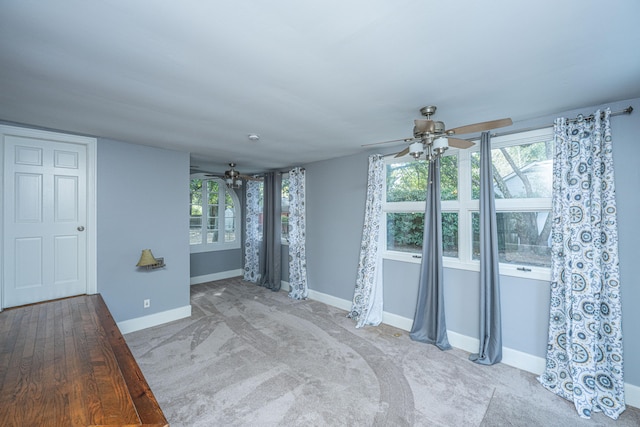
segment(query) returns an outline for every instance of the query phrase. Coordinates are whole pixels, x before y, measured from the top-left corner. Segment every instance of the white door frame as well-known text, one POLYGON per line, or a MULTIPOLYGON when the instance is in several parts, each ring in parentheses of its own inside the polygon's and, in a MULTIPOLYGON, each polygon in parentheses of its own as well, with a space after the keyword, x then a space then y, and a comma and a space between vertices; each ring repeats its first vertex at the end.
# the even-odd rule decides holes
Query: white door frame
MULTIPOLYGON (((87 275, 86 294, 97 294, 97 211, 96 206, 97 202, 96 193, 97 139, 95 138, 34 129, 5 125, 0 125, 0 188, 4 188, 4 135, 11 135, 44 139, 70 143, 82 144, 86 146, 87 154, 87 222, 86 231, 87 253, 87 275)), ((3 243, 0 247, 0 312, 4 307, 4 268, 2 264, 4 260, 3 243)), ((0 241, 4 242, 4 220, 3 216, 5 199, 3 195, 0 199, 0 241)))

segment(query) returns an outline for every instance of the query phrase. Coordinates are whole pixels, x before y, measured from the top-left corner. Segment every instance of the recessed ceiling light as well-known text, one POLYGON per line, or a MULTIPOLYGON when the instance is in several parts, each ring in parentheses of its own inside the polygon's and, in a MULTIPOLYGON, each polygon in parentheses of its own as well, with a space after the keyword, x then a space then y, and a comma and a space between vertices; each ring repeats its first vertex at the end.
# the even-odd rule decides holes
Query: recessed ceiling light
POLYGON ((259 135, 255 134, 248 134, 248 136, 249 140, 254 141, 258 141, 260 139, 259 135))

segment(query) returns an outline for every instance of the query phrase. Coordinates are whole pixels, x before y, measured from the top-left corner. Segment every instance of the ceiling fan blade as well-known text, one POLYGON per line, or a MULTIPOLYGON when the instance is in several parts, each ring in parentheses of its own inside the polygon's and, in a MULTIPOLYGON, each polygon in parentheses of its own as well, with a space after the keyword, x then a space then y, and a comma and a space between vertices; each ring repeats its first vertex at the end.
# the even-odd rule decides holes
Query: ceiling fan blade
POLYGON ((431 133, 435 133, 435 123, 433 120, 425 119, 417 119, 415 120, 414 121, 415 127, 414 132, 424 133, 427 132, 431 133))
POLYGON ((245 175, 240 175, 237 177, 250 181, 262 181, 263 179, 263 178, 251 176, 245 175))
POLYGON ((408 146, 407 148, 406 148, 398 153, 393 157, 397 158, 402 157, 408 153, 409 153, 410 150, 408 146))
POLYGON ((396 142, 409 142, 415 138, 403 138, 401 139, 391 140, 380 142, 370 143, 366 144, 362 144, 361 147, 364 147, 378 145, 396 142))
POLYGON ((449 146, 456 148, 465 149, 473 146, 474 144, 473 142, 466 140, 457 138, 447 137, 449 146))
POLYGON ((504 119, 482 122, 463 126, 451 129, 446 132, 449 134, 454 134, 458 135, 479 132, 493 129, 512 125, 512 122, 511 118, 504 118, 504 119))

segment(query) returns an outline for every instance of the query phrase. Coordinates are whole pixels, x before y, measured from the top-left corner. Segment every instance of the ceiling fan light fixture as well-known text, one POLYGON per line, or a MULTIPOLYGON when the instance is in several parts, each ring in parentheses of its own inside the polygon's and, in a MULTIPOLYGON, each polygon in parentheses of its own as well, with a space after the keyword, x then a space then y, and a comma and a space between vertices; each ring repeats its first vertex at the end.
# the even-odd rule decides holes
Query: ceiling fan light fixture
POLYGON ((449 148, 448 140, 445 136, 440 136, 433 141, 433 148, 434 150, 438 150, 438 149, 443 151, 449 148))
POLYGON ((409 150, 410 155, 416 159, 418 159, 424 152, 424 147, 422 142, 415 142, 410 145, 409 150))

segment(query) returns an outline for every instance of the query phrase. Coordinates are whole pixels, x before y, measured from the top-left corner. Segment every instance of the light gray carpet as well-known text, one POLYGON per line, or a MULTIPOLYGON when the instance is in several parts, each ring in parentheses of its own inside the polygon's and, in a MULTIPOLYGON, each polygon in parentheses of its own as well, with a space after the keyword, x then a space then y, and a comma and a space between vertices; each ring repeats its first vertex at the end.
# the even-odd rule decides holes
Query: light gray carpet
POLYGON ((126 340, 172 426, 590 426, 640 426, 640 410, 629 407, 617 422, 597 413, 589 420, 579 419, 572 404, 543 389, 532 374, 505 365, 479 366, 467 360, 468 353, 456 349, 444 352, 433 346, 411 341, 406 332, 386 325, 356 329, 344 311, 315 301, 293 301, 283 292, 272 292, 237 278, 191 286, 192 317, 126 335, 126 340))

